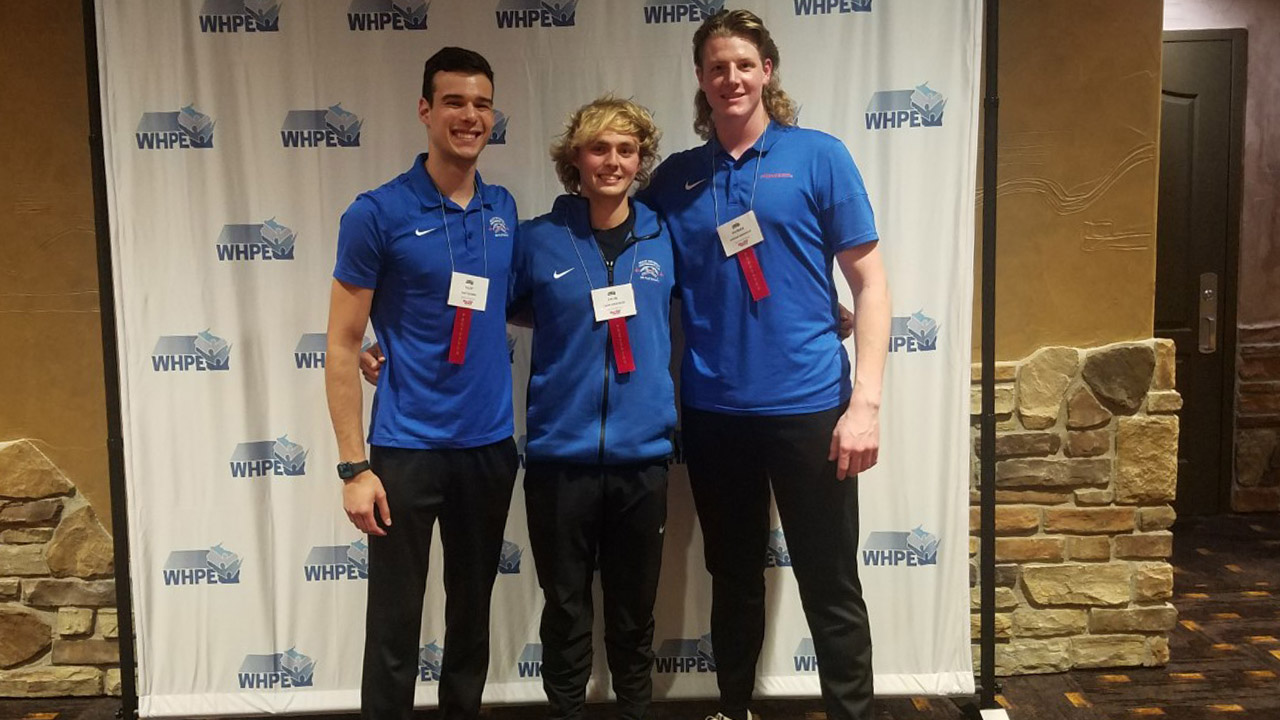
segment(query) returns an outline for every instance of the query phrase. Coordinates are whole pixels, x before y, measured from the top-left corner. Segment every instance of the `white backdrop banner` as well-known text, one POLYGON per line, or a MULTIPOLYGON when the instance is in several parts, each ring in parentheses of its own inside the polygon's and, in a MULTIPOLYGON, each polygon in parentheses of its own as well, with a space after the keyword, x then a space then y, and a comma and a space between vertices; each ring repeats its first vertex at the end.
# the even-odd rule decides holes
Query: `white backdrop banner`
MULTIPOLYGON (((427 142, 416 115, 423 60, 444 44, 481 51, 495 68, 498 123, 480 166, 486 181, 510 188, 525 219, 543 213, 560 190, 547 150, 571 111, 608 90, 650 106, 664 131, 668 154, 701 143, 691 129, 695 83, 689 42, 699 20, 725 1, 639 0, 99 0, 97 7, 108 195, 114 265, 141 713, 150 716, 307 712, 358 708, 365 605, 366 545, 343 514, 323 385, 327 301, 339 216, 356 195, 404 171, 427 142)), ((747 0, 739 4, 761 14, 781 47, 783 84, 801 106, 800 123, 843 138, 865 175, 889 267, 894 307, 879 466, 861 477, 861 571, 873 623, 878 694, 946 695, 972 692, 968 565, 969 377, 981 0, 747 0)), ((715 696, 709 589, 687 477, 674 467, 655 640, 658 698, 715 696)), ((528 546, 523 498, 517 485, 494 600, 494 633, 486 703, 540 703, 539 591, 528 546)), ((757 685, 762 696, 817 695, 813 644, 799 604, 783 530, 776 522, 767 560, 770 622, 757 685)), ((434 704, 444 633, 437 542, 421 636, 419 703, 434 704)), ((511 340, 519 437, 528 364, 528 337, 516 331, 511 340)), ((607 671, 598 642, 591 698, 607 698, 607 671)))

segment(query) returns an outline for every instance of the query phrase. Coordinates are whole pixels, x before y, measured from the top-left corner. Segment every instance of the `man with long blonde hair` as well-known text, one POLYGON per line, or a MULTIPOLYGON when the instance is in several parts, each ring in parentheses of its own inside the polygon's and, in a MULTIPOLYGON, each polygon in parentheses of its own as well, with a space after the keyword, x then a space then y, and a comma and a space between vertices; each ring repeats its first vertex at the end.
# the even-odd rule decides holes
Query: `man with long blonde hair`
POLYGON ((721 704, 717 719, 747 720, 765 628, 764 556, 768 539, 770 489, 775 499, 815 648, 823 697, 832 720, 870 719, 873 695, 870 632, 857 569, 858 517, 856 474, 875 465, 879 446, 879 409, 890 322, 889 293, 871 207, 862 179, 846 147, 832 135, 795 127, 795 105, 780 87, 778 49, 759 17, 743 9, 711 15, 694 33, 693 50, 698 85, 695 127, 707 144, 672 156, 658 168, 648 194, 672 225, 686 348, 681 375, 684 452, 704 541, 706 565, 713 579, 711 626, 721 704), (850 383, 850 359, 838 337, 837 291, 832 277, 833 261, 838 264, 855 301, 854 330, 857 363, 850 383))

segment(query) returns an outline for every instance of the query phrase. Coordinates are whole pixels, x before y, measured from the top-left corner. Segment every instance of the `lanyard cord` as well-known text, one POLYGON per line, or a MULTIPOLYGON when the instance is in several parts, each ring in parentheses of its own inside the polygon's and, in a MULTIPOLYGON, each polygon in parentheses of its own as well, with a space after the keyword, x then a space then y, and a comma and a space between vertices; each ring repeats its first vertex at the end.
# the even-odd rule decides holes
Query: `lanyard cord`
MULTIPOLYGON (((590 275, 579 249, 575 238, 566 223, 564 227, 565 231, 576 254, 587 278, 587 282, 592 290, 596 289, 593 282, 591 280, 590 275)), ((639 253, 638 247, 633 254, 633 260, 627 284, 631 284, 633 280, 639 253)), ((594 231, 592 234, 592 242, 607 273, 608 269, 608 264, 605 260, 602 252, 594 237, 594 231)), ((632 231, 629 236, 634 238, 634 231, 632 231)))
MULTIPOLYGON (((484 277, 488 278, 487 253, 487 235, 488 231, 487 222, 483 208, 483 199, 477 182, 473 185, 474 191, 474 197, 478 199, 482 225, 481 229, 484 264, 484 277)), ((457 273, 451 245, 451 240, 445 208, 445 200, 437 185, 437 194, 440 201, 440 210, 442 221, 446 234, 446 238, 452 272, 457 273)), ((462 219, 464 232, 466 220, 466 210, 464 207, 462 219)))
MULTIPOLYGON (((718 196, 716 188, 716 168, 714 144, 708 142, 709 158, 711 162, 711 186, 713 201, 713 209, 716 228, 720 226, 718 207, 718 196)), ((755 165, 754 176, 749 204, 749 210, 754 210, 754 200, 758 183, 760 165, 763 155, 762 151, 765 137, 767 136, 768 127, 767 125, 759 140, 753 146, 757 151, 757 161, 755 165)), ((729 190, 729 180, 726 179, 726 195, 729 190)))

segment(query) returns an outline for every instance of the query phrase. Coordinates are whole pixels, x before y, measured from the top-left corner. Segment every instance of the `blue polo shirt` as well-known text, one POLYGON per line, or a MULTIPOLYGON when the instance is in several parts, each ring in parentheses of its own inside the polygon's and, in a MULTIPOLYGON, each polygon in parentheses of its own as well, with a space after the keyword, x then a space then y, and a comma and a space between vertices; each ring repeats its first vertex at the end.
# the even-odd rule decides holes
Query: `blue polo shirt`
POLYGON ((681 378, 682 403, 698 410, 735 414, 774 415, 816 412, 837 407, 851 396, 850 361, 837 335, 837 292, 832 276, 836 253, 878 239, 873 214, 861 176, 843 142, 825 133, 771 123, 757 144, 735 161, 713 137, 707 144, 672 156, 660 165, 643 196, 658 207, 671 226, 681 297, 685 350, 681 378), (771 294, 759 302, 754 302, 736 257, 726 257, 715 228, 754 207, 765 241, 754 248, 771 294))
POLYGON ((506 335, 506 302, 517 215, 515 201, 505 188, 484 184, 477 174, 477 192, 465 209, 441 195, 425 169, 425 153, 404 173, 376 189, 360 194, 341 217, 334 277, 339 281, 374 290, 370 318, 386 358, 374 397, 369 444, 410 449, 470 448, 496 442, 514 434, 510 364, 506 335), (486 311, 474 312, 464 365, 456 365, 447 361, 455 312, 447 301, 452 269, 490 279, 486 311))

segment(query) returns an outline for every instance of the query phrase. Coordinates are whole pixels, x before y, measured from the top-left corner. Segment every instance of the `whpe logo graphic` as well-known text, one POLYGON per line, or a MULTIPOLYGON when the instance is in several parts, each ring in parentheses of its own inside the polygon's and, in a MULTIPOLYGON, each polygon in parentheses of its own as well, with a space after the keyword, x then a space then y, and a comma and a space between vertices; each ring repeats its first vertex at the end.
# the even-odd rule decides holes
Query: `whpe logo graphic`
POLYGON ((891 318, 890 352, 920 352, 936 350, 939 327, 938 323, 932 318, 926 315, 921 310, 909 316, 891 318))
POLYGON ((575 25, 578 0, 498 0, 495 13, 498 29, 521 29, 543 27, 570 27, 575 25))
POLYGON ((329 582, 351 580, 368 580, 368 545, 363 538, 346 545, 332 546, 316 546, 311 548, 304 563, 304 577, 306 582, 329 582))
POLYGON ((287 115, 281 128, 282 145, 286 148, 346 148, 359 147, 363 120, 359 116, 341 107, 341 103, 322 109, 310 109, 290 110, 287 115))
POLYGON ((225 224, 215 244, 218 262, 294 260, 296 232, 271 218, 259 224, 225 224))
POLYGON ((765 562, 765 567, 791 567, 792 565, 783 529, 779 527, 771 531, 766 549, 765 562))
POLYGON ((287 652, 262 655, 247 654, 237 674, 238 688, 243 689, 268 690, 307 687, 312 687, 316 661, 291 647, 287 652))
POLYGON ((538 643, 527 643, 517 660, 517 671, 520 678, 525 679, 540 678, 542 665, 542 645, 538 643))
POLYGON ((274 476, 297 477, 305 475, 306 460, 308 452, 302 445, 291 441, 285 435, 273 440, 244 442, 237 445, 229 462, 232 478, 248 478, 274 476))
POLYGON ((242 559, 235 553, 219 544, 207 549, 177 550, 170 553, 162 569, 162 578, 165 586, 199 585, 203 584, 214 585, 239 584, 242 559))
POLYGON ((872 9, 872 0, 793 0, 795 16, 861 13, 869 13, 872 9))
POLYGON ((655 282, 659 282, 663 276, 663 273, 660 264, 656 261, 648 259, 644 259, 639 261, 636 266, 636 270, 641 280, 646 280, 655 282))
POLYGON ((796 649, 793 657, 795 673, 815 673, 818 669, 818 665, 815 653, 814 644, 812 638, 802 638, 796 649))
POLYGON ((347 13, 349 29, 354 32, 362 32, 392 30, 428 30, 428 22, 429 0, 352 0, 347 13))
POLYGON ((937 554, 940 541, 938 537, 918 527, 909 532, 878 531, 870 533, 862 548, 862 558, 864 566, 900 566, 917 567, 937 564, 937 554))
POLYGON ((194 105, 190 104, 177 111, 165 112, 143 112, 135 132, 138 150, 212 149, 214 145, 214 129, 215 121, 209 116, 195 109, 194 105))
POLYGON ((505 145, 507 142, 506 138, 509 121, 509 116, 499 110, 494 109, 494 124, 488 142, 489 145, 505 145))
POLYGON ((643 7, 644 23, 649 24, 657 24, 687 22, 700 22, 724 9, 725 0, 689 0, 685 1, 671 0, 646 0, 643 7))
POLYGON ((504 539, 500 555, 498 566, 498 574, 519 574, 520 570, 523 551, 521 547, 515 543, 504 539))
POLYGON ((495 238, 504 238, 509 237, 509 229, 504 219, 498 216, 494 216, 488 220, 489 229, 493 234, 495 238))
MULTIPOLYGON (((324 369, 327 355, 327 333, 303 333, 295 347, 294 354, 295 365, 297 370, 324 369)), ((366 350, 374 344, 372 339, 366 336, 362 340, 361 350, 366 350)))
POLYGON ((201 33, 276 32, 280 29, 280 17, 281 4, 280 0, 204 0, 199 15, 199 24, 201 33))
POLYGON ((946 100, 945 96, 935 90, 929 88, 927 83, 908 90, 879 91, 873 94, 866 108, 865 121, 867 130, 882 130, 925 127, 942 127, 946 100))
POLYGON ((440 678, 443 655, 443 648, 434 640, 429 643, 419 647, 418 664, 418 682, 438 682, 440 678))
POLYGON ((655 654, 655 670, 660 673, 703 673, 716 671, 715 659, 710 632, 698 638, 690 639, 681 638, 664 640, 655 654))
POLYGON ((159 372, 212 371, 226 371, 230 369, 230 354, 231 346, 228 341, 215 335, 207 329, 195 335, 171 336, 160 336, 152 352, 153 371, 159 372))

